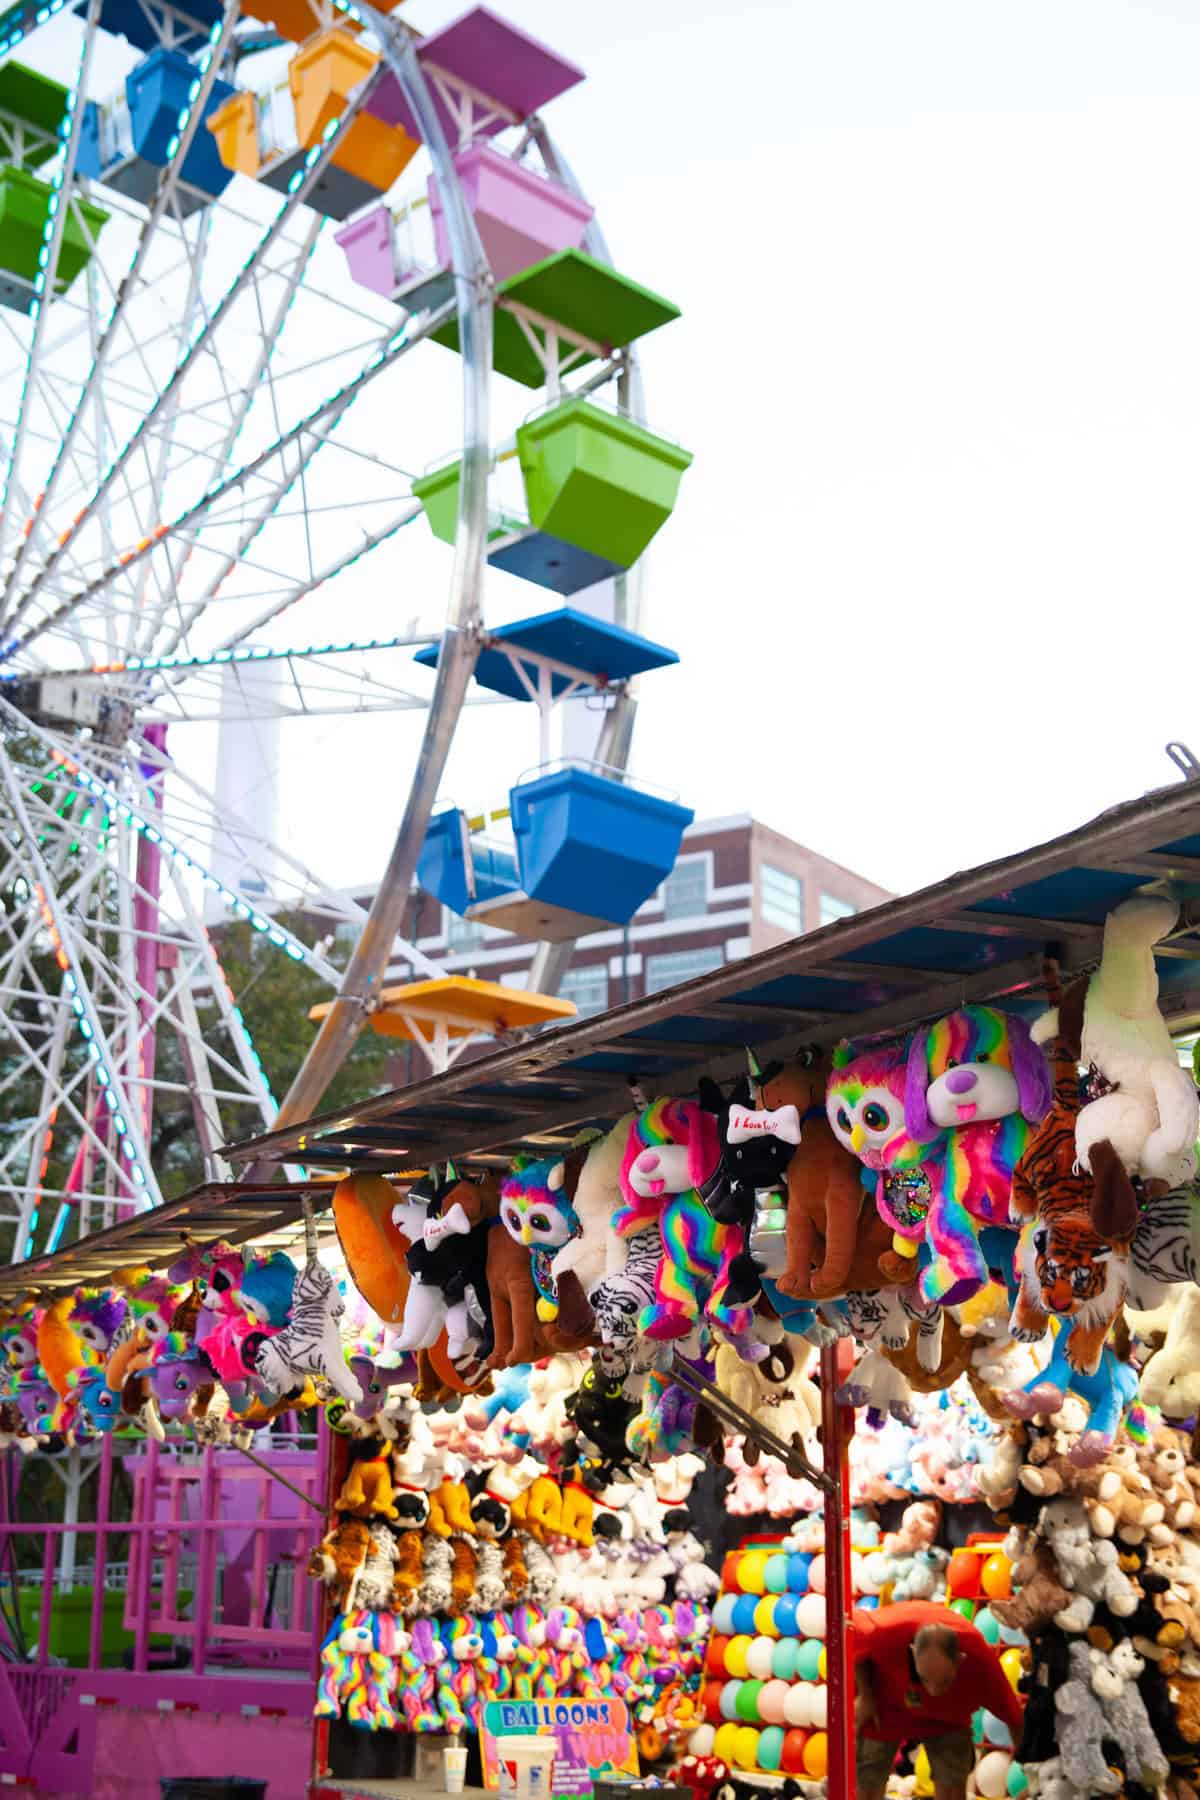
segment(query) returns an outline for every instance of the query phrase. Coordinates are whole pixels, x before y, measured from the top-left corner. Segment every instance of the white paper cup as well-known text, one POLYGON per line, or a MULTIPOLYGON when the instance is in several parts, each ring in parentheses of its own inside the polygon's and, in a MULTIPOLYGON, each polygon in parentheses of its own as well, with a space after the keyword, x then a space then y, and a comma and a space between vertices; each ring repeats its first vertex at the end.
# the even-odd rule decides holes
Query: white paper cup
POLYGON ((459 1795, 464 1791, 467 1757, 467 1748, 461 1745, 449 1745, 443 1748, 445 1791, 447 1795, 459 1795))

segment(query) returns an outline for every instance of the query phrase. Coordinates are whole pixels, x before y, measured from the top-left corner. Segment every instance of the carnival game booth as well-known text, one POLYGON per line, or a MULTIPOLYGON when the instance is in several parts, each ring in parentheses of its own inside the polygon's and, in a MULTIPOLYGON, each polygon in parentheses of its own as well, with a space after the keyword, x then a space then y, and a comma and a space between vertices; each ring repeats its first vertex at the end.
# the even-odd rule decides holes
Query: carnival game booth
MULTIPOLYGON (((174 1356, 208 1358, 231 1445, 182 1452, 200 1467, 193 1515, 168 1440, 139 1446, 133 1521, 118 1521, 102 1486, 95 1538, 87 1666, 53 1660, 55 1548, 44 1545, 39 1628, 0 1668, 1 1771, 61 1793, 116 1793, 119 1759, 154 1778, 172 1753, 185 1769, 268 1777, 270 1796, 398 1794, 472 1745, 471 1778, 582 1793, 648 1768, 697 1792, 854 1791, 846 1633, 851 1607, 943 1596, 987 1635, 1032 1693, 1020 1743, 982 1715, 975 1789, 988 1800, 1037 1780, 1066 1799, 1192 1778, 1200 1753, 1190 1702, 1200 1670, 1191 1443, 1171 1427, 1196 1415, 1195 1084, 1172 1039, 1200 1020, 1200 787, 1186 782, 1110 812, 1078 831, 596 1019, 555 1029, 402 1090, 226 1150, 253 1173, 243 1189, 208 1190, 2 1277, 19 1425, 38 1436, 37 1382, 48 1380, 63 1316, 94 1332, 121 1276, 144 1330, 156 1269, 191 1280, 174 1356), (302 1406, 308 1387, 334 1442, 309 1477, 240 1429, 236 1407, 302 1406), (129 1538, 131 1669, 105 1669, 103 1574, 119 1534, 129 1538), (258 1500, 233 1518, 218 1490, 225 1455, 264 1477, 258 1500), (1113 1016, 1139 1019, 1140 1052, 1116 1066, 1104 1030, 1113 1016), (270 1588, 280 1545, 312 1571, 309 1581, 270 1588), (225 1611, 231 1536, 251 1616, 225 1611), (266 1184, 271 1167, 307 1170, 309 1185, 266 1184), (202 1547, 186 1569, 171 1549, 185 1534, 202 1547), (153 1666, 183 1643, 189 1670, 153 1666), (343 1329, 356 1298, 365 1344, 343 1329)), ((122 1337, 100 1360, 83 1356, 48 1419, 48 1436, 85 1405, 110 1467, 122 1337)), ((915 1755, 899 1791, 927 1792, 928 1770, 915 1755)), ((190 1398, 182 1411, 192 1443, 210 1429, 190 1398)))
MULTIPOLYGON (((1103 1685, 1122 1695, 1119 1728, 1096 1737, 1105 1791, 1165 1775, 1188 1766, 1175 1671, 1159 1655, 1172 1640, 1188 1681, 1200 1673, 1200 1614, 1184 1614, 1192 1576, 1184 1507, 1175 1516, 1172 1572, 1156 1580, 1144 1539, 1163 1524, 1153 1492, 1188 1449, 1168 1423, 1193 1417, 1196 1398, 1174 1388, 1179 1338, 1192 1316, 1196 1087, 1172 1039, 1200 1020, 1200 788, 1188 781, 1115 809, 1071 833, 602 1016, 553 1031, 437 1078, 229 1149, 257 1169, 287 1159, 350 1175, 346 1198, 414 1168, 454 1166, 456 1180, 506 1187, 524 1158, 552 1170, 580 1152, 579 1132, 625 1133, 617 1202, 575 1221, 564 1261, 545 1245, 537 1291, 554 1305, 575 1291, 563 1278, 634 1215, 661 1269, 637 1321, 654 1350, 631 1443, 671 1422, 657 1452, 680 1447, 672 1426, 709 1408, 724 1429, 768 1442, 770 1411, 753 1418, 761 1342, 819 1343, 822 1539, 825 1740, 820 1761, 833 1795, 854 1791, 846 1632, 852 1593, 848 1422, 861 1407, 859 1439, 918 1420, 922 1392, 944 1413, 953 1379, 966 1374, 986 1400, 976 1491, 1013 1531, 1002 1551, 995 1524, 953 1555, 936 1530, 909 1519, 894 1552, 932 1562, 941 1577, 909 1591, 946 1595, 965 1614, 1019 1606, 1007 1641, 1052 1705, 1031 1705, 1021 1755, 1067 1796, 1083 1792, 1053 1759, 1054 1707, 1094 1726, 1103 1685), (1165 1347, 1126 1314, 1125 1298, 1175 1300, 1165 1347), (1145 1030, 1140 1060, 1105 1039, 1106 1021, 1136 1014, 1145 1030), (1126 1136, 1108 1099, 1117 1080, 1126 1102, 1142 1094, 1140 1121, 1126 1136), (772 1135, 785 1143, 773 1174, 746 1152, 772 1135), (706 1221, 672 1206, 707 1192, 719 1202, 706 1221), (726 1219, 739 1231, 737 1271, 716 1240, 726 1219), (1065 1195, 1056 1180, 1060 1152, 1077 1188, 1065 1195), (1165 1590, 1176 1613, 1166 1637, 1158 1627, 1165 1590), (1136 1465, 1147 1443, 1164 1464, 1148 1473, 1136 1465), (1137 1735, 1152 1703, 1157 1739, 1137 1735)), ((817 1775, 782 1756, 763 1700, 772 1610, 752 1588, 726 1596, 750 1618, 731 1664, 688 1748, 732 1754, 734 1782, 767 1789, 783 1775, 817 1775)), ((941 1493, 962 1465, 912 1453, 871 1475, 879 1494, 941 1493)), ((600 1356, 621 1336, 604 1254, 581 1279, 600 1356)), ((1027 1772, 983 1720, 978 1792, 1020 1791, 1027 1772)), ((802 1477, 796 1436, 774 1441, 785 1468, 802 1477)), ((874 1566, 863 1599, 886 1600, 895 1584, 874 1566)), ((318 1774, 338 1791, 318 1738, 318 1774)), ((684 1775, 702 1789, 712 1764, 684 1775)))

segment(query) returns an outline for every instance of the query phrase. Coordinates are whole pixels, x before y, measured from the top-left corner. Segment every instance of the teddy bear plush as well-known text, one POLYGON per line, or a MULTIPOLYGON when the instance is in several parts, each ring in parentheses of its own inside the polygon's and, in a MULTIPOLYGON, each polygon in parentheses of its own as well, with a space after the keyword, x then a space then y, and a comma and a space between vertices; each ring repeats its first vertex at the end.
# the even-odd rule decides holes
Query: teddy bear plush
MULTIPOLYGON (((1196 1494, 1190 1476, 1186 1440, 1181 1434, 1166 1427, 1158 1427, 1147 1442, 1133 1450, 1138 1471, 1147 1488, 1163 1506, 1162 1521, 1172 1532, 1189 1530, 1197 1520, 1196 1494)), ((1147 1526, 1158 1524, 1157 1520, 1144 1520, 1147 1526)))
POLYGON ((1115 1738, 1124 1754, 1129 1772, 1136 1778, 1155 1783, 1165 1778, 1169 1768, 1152 1730, 1137 1688, 1109 1666, 1103 1654, 1077 1642, 1069 1650, 1069 1678, 1055 1693, 1059 1752, 1072 1785, 1086 1795, 1117 1794, 1122 1781, 1105 1760, 1102 1746, 1105 1738, 1115 1738))
POLYGON ((1044 1508, 1041 1527, 1054 1555, 1062 1583, 1073 1592, 1071 1602, 1055 1619, 1062 1629, 1075 1633, 1086 1631, 1097 1605, 1104 1603, 1118 1616, 1133 1613, 1138 1599, 1133 1584, 1120 1568, 1117 1550, 1109 1540, 1096 1540, 1092 1535, 1086 1511, 1080 1501, 1058 1498, 1044 1508))
POLYGON ((1010 1533, 1005 1546, 1013 1562, 1012 1581, 1016 1592, 1009 1598, 990 1601, 991 1610, 1003 1626, 1032 1635, 1048 1628, 1058 1615, 1071 1605, 1072 1595, 1059 1579, 1056 1560, 1048 1543, 1037 1535, 1022 1544, 1022 1533, 1010 1533))

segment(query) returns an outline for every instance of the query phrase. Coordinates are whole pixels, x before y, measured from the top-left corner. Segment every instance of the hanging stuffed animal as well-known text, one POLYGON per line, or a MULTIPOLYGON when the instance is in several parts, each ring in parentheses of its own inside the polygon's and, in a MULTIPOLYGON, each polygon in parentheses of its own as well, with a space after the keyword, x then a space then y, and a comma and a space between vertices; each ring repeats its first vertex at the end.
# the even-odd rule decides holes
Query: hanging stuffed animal
POLYGON ((1094 1229, 1091 1212, 1092 1178, 1076 1161, 1076 1127, 1082 1102, 1076 1054, 1062 1036, 1055 1040, 1053 1105, 1032 1135, 1013 1172, 1011 1203, 1013 1215, 1023 1220, 1015 1267, 1021 1284, 1011 1320, 1012 1333, 1026 1343, 1042 1338, 1048 1326, 1048 1314, 1075 1321, 1065 1345, 1070 1366, 1088 1374, 1096 1370, 1113 1321, 1121 1311, 1126 1291, 1125 1262, 1094 1229))
POLYGON ((1060 1035, 1079 1050, 1079 1059, 1089 1070, 1089 1100, 1080 1113, 1076 1129, 1077 1160, 1094 1176, 1092 1219, 1098 1234, 1110 1241, 1130 1238, 1136 1226, 1138 1209, 1133 1177, 1169 1190, 1190 1180, 1196 1173, 1195 1143, 1200 1130, 1200 1103, 1192 1075, 1181 1067, 1158 1003, 1158 978, 1152 947, 1171 931, 1178 920, 1178 904, 1164 896, 1141 895, 1124 902, 1107 916, 1100 965, 1082 990, 1077 986, 1035 1024, 1033 1035, 1038 1042, 1060 1035))
POLYGON ((310 1209, 305 1212, 307 1263, 296 1279, 289 1323, 276 1335, 263 1341, 255 1359, 255 1373, 275 1397, 303 1384, 305 1375, 327 1381, 350 1406, 360 1398, 360 1390, 346 1362, 336 1322, 345 1309, 332 1274, 318 1261, 316 1232, 310 1209))
POLYGON ((744 1248, 744 1234, 739 1227, 719 1225, 712 1219, 698 1192, 716 1171, 720 1158, 714 1117, 693 1103, 661 1098, 637 1115, 631 1127, 622 1166, 621 1182, 624 1207, 614 1220, 614 1227, 621 1236, 636 1232, 657 1219, 663 1252, 655 1277, 655 1301, 640 1314, 639 1330, 650 1339, 667 1340, 688 1335, 704 1316, 732 1336, 746 1334, 753 1320, 752 1308, 730 1302, 727 1286, 732 1265, 744 1248))
POLYGON ((593 1321, 579 1278, 572 1271, 561 1296, 554 1272, 558 1253, 582 1236, 582 1228, 571 1198, 585 1153, 576 1153, 571 1159, 555 1158, 538 1160, 518 1155, 501 1185, 500 1223, 513 1239, 528 1250, 537 1295, 536 1314, 542 1324, 553 1324, 582 1342, 589 1336, 593 1321))
MULTIPOLYGON (((392 1218, 411 1244, 405 1260, 411 1277, 401 1329, 391 1347, 399 1352, 420 1351, 434 1345, 445 1327, 451 1358, 462 1355, 482 1335, 473 1325, 473 1313, 487 1325, 489 1306, 487 1275, 488 1242, 496 1204, 494 1184, 467 1182, 449 1162, 443 1172, 436 1168, 410 1187, 406 1200, 395 1205, 392 1218)), ((483 1334, 490 1340, 490 1327, 483 1334)))
POLYGON ((783 1293, 794 1297, 819 1299, 840 1294, 859 1283, 850 1279, 858 1248, 864 1206, 874 1215, 857 1157, 833 1132, 824 1106, 831 1065, 825 1052, 813 1049, 802 1051, 793 1063, 752 1070, 758 1105, 772 1116, 793 1105, 799 1118, 800 1140, 786 1166, 786 1223, 787 1267, 777 1282, 783 1293))
POLYGON ((915 1279, 917 1258, 924 1240, 932 1199, 939 1134, 932 1141, 918 1139, 908 1127, 905 1110, 907 1066, 900 1049, 889 1047, 871 1050, 855 1056, 849 1044, 837 1048, 826 1094, 826 1112, 831 1129, 841 1145, 856 1156, 875 1179, 875 1208, 893 1235, 890 1250, 879 1256, 877 1274, 889 1283, 908 1284, 915 1279))
POLYGON ((936 1148, 931 1158, 932 1195, 924 1233, 933 1258, 919 1280, 923 1298, 942 1304, 961 1304, 988 1283, 988 1263, 979 1239, 980 1227, 1008 1227, 1013 1169, 1029 1140, 1031 1127, 1043 1120, 1051 1101, 1050 1073, 1044 1056, 1022 1020, 989 1007, 969 1005, 947 1016, 912 1037, 906 1062, 905 1121, 911 1136, 936 1148))

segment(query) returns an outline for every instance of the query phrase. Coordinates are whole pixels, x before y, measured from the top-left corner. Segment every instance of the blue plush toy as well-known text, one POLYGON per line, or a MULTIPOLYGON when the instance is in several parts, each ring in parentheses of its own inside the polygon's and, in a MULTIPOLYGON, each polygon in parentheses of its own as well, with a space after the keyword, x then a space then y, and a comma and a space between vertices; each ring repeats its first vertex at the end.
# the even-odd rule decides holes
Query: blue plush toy
POLYGON ((1055 1333, 1050 1363, 1023 1388, 1004 1395, 1004 1402, 1010 1411, 1023 1419, 1060 1410, 1068 1391, 1082 1400, 1089 1410, 1088 1426, 1069 1454, 1071 1461, 1083 1467, 1102 1461, 1111 1449, 1125 1412, 1137 1395, 1138 1373, 1106 1346, 1095 1374, 1082 1374, 1072 1367, 1065 1353, 1073 1322, 1064 1322, 1055 1333))

